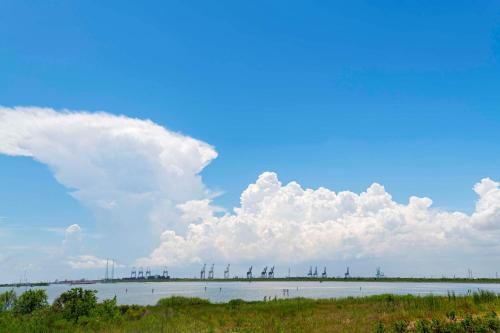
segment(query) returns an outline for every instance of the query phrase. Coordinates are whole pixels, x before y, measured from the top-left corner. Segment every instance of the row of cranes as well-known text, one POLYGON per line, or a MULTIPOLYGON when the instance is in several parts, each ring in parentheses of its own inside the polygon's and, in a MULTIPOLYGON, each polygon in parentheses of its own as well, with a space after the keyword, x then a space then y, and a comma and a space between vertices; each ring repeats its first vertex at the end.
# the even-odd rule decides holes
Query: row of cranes
MULTIPOLYGON (((210 280, 210 279, 214 279, 214 264, 212 264, 209 271, 208 272, 208 277, 206 275, 206 264, 204 264, 200 272, 200 279, 202 279, 202 280, 207 278, 210 280)), ((228 279, 230 276, 230 264, 228 264, 225 269, 224 272, 224 279, 228 279)))
POLYGON ((133 267, 131 272, 130 279, 170 279, 170 276, 169 276, 167 267, 164 267, 161 275, 152 275, 151 270, 149 267, 146 269, 145 274, 143 267, 140 267, 137 271, 137 267, 133 267))
MULTIPOLYGON (((312 266, 311 265, 307 274, 307 277, 312 278, 318 278, 318 269, 316 265, 313 272, 312 266)), ((321 278, 327 278, 327 275, 326 266, 325 266, 322 273, 321 274, 321 278)), ((347 271, 345 274, 345 278, 348 278, 349 276, 349 268, 348 266, 347 271)))
MULTIPOLYGON (((318 269, 316 265, 313 272, 312 266, 311 265, 307 274, 307 277, 312 278, 318 278, 318 269)), ((322 273, 321 274, 321 278, 327 278, 327 273, 326 266, 325 266, 322 273)), ((349 266, 347 269, 345 273, 344 274, 344 278, 350 278, 349 266)))
MULTIPOLYGON (((318 270, 316 265, 313 272, 312 266, 311 265, 307 274, 307 277, 312 278, 318 278, 318 270)), ((385 276, 386 275, 382 272, 380 267, 377 267, 375 277, 378 278, 384 278, 385 276)), ((344 278, 346 279, 351 278, 349 267, 347 267, 346 271, 344 274, 344 278)), ((325 266, 320 278, 327 278, 327 276, 326 266, 325 266)))
MULTIPOLYGON (((208 280, 214 279, 214 264, 212 264, 209 271, 208 272, 208 277, 206 274, 206 268, 207 268, 206 264, 204 264, 201 269, 199 276, 201 280, 209 279, 208 280)), ((270 279, 274 278, 275 267, 273 266, 268 269, 268 266, 265 266, 260 275, 260 278, 270 278, 270 279)), ((223 275, 225 280, 230 278, 230 264, 228 264, 225 269, 223 275)), ((253 277, 253 266, 250 266, 246 274, 246 278, 248 279, 252 279, 253 277)))
MULTIPOLYGON (((261 272, 260 277, 262 279, 268 278, 270 279, 274 278, 274 274, 275 266, 270 267, 269 272, 268 270, 268 266, 265 266, 261 272)), ((246 274, 246 278, 248 279, 252 279, 253 277, 252 271, 253 267, 251 265, 246 274)))
MULTIPOLYGON (((161 275, 152 275, 151 269, 148 267, 145 272, 143 267, 138 268, 133 267, 131 272, 130 279, 170 279, 167 267, 164 267, 161 275)), ((199 277, 202 280, 210 280, 214 279, 214 264, 211 265, 207 276, 207 265, 203 264, 199 277)), ((268 266, 265 266, 258 277, 262 279, 271 279, 275 277, 275 266, 271 266, 268 270, 268 266)), ((319 278, 318 267, 310 266, 309 270, 306 276, 309 278, 319 278)), ((230 263, 225 268, 223 275, 224 279, 230 279, 230 263)), ((250 266, 246 273, 246 278, 250 279, 254 278, 253 273, 253 266, 250 266)), ((385 276, 379 267, 377 266, 375 278, 384 278, 385 276)), ((322 279, 328 278, 326 266, 325 266, 321 274, 322 279)), ((351 277, 348 266, 344 274, 344 278, 347 279, 351 277)), ((287 277, 290 278, 290 269, 287 277)))
MULTIPOLYGON (((275 266, 270 267, 268 271, 268 266, 265 266, 261 272, 260 277, 262 279, 268 278, 270 279, 275 277, 275 266)), ((319 278, 318 267, 316 266, 313 268, 311 265, 306 277, 311 278, 319 278)), ((246 278, 250 279, 254 278, 253 273, 253 266, 250 266, 246 273, 246 278)), ((375 278, 381 278, 385 277, 384 273, 381 271, 380 267, 377 267, 375 278)), ((214 279, 214 264, 212 264, 210 269, 208 273, 208 279, 214 279)), ((205 276, 206 268, 206 264, 204 264, 200 273, 200 279, 206 279, 206 274, 205 276)), ((230 277, 229 270, 230 266, 229 263, 224 271, 224 279, 228 279, 230 277)), ((346 279, 351 278, 350 269, 351 268, 347 267, 343 277, 346 279)), ((328 277, 327 272, 326 266, 325 265, 320 277, 324 279, 328 277)), ((290 274, 289 272, 288 278, 290 278, 290 274)))
POLYGON ((263 278, 274 278, 274 266, 271 267, 268 273, 267 271, 268 267, 266 266, 265 266, 262 272, 260 277, 263 278))

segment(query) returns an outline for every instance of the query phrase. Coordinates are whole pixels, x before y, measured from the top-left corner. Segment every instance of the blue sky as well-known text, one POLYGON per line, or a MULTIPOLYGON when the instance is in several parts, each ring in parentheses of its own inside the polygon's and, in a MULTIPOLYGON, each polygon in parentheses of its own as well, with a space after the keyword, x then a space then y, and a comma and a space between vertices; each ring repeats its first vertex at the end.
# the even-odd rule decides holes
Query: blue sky
MULTIPOLYGON (((264 171, 275 171, 282 182, 296 181, 306 188, 326 187, 336 191, 347 190, 360 193, 374 182, 381 183, 397 202, 406 203, 411 195, 431 197, 438 208, 473 213, 477 197, 471 187, 483 178, 500 179, 500 5, 495 1, 443 1, 315 2, 190 2, 182 1, 130 3, 124 2, 65 1, 39 2, 3 1, 0 5, 0 106, 32 106, 74 110, 101 111, 133 118, 148 119, 171 130, 213 145, 219 156, 201 172, 206 187, 224 193, 213 200, 215 204, 230 209, 239 205, 241 192, 264 171)), ((96 214, 67 194, 69 189, 56 180, 48 167, 29 158, 0 155, 0 217, 5 230, 2 242, 12 248, 33 244, 45 246, 62 241, 59 233, 39 232, 37 228, 65 228, 74 222, 86 230, 95 230, 96 214)))

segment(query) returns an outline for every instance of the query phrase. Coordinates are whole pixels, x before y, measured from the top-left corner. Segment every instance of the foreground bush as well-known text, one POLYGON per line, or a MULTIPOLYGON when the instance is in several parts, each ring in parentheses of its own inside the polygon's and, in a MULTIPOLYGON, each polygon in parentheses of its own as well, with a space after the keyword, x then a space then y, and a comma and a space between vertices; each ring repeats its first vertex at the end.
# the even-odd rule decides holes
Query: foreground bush
POLYGON ((36 290, 32 289, 26 291, 15 301, 13 309, 15 313, 21 315, 30 314, 36 310, 44 308, 48 306, 46 290, 36 290))
POLYGON ((0 312, 11 310, 15 304, 15 303, 17 299, 15 292, 11 290, 1 293, 0 294, 0 312))
POLYGON ((80 288, 74 288, 61 294, 55 301, 53 306, 56 311, 61 312, 65 319, 76 322, 82 317, 88 317, 97 305, 97 301, 96 290, 87 290, 80 288))
POLYGON ((185 306, 202 305, 206 305, 211 303, 208 300, 195 297, 188 298, 186 297, 176 296, 172 296, 172 297, 160 299, 157 303, 157 306, 185 306))

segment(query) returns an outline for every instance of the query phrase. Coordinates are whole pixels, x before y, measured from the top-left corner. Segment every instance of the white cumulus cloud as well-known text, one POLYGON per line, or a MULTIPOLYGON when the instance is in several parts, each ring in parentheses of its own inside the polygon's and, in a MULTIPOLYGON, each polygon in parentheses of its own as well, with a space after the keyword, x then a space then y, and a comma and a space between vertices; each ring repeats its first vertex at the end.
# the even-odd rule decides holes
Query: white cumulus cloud
POLYGON ((81 251, 82 241, 82 231, 81 227, 77 224, 72 224, 65 229, 64 233, 63 248, 64 252, 68 254, 75 253, 81 251))
POLYGON ((500 221, 499 215, 500 205, 499 183, 486 178, 474 187, 479 197, 476 210, 472 215, 432 208, 432 199, 427 198, 411 197, 406 204, 395 202, 382 185, 376 183, 360 194, 347 191, 337 193, 325 188, 303 189, 296 181, 283 185, 275 173, 265 172, 241 194, 241 205, 232 213, 219 217, 210 212, 210 203, 205 201, 183 206, 184 216, 193 218, 184 237, 172 231, 165 231, 162 235, 162 243, 150 256, 139 260, 140 265, 172 265, 203 260, 221 260, 230 262, 274 260, 280 262, 301 262, 311 260, 329 260, 386 256, 433 255, 454 251, 455 255, 489 244, 494 249, 499 249, 499 242, 487 242, 499 237, 500 221))
POLYGON ((80 255, 78 256, 70 257, 67 262, 70 267, 76 269, 87 269, 104 268, 111 263, 107 260, 98 258, 92 255, 80 255))

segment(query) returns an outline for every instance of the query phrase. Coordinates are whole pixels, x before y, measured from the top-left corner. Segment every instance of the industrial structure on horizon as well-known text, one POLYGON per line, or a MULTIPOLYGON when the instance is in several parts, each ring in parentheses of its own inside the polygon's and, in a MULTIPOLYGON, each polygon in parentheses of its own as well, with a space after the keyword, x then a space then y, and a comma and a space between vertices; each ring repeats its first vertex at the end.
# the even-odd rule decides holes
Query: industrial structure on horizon
MULTIPOLYGON (((161 270, 161 274, 153 274, 151 268, 147 267, 145 271, 143 266, 138 268, 134 267, 133 266, 129 277, 123 278, 120 280, 167 280, 172 279, 166 266, 161 270)), ((282 278, 299 278, 322 279, 328 279, 327 268, 325 265, 320 275, 318 272, 318 266, 310 266, 306 276, 298 276, 292 277, 290 274, 290 268, 288 268, 288 274, 282 278)), ((217 279, 216 275, 215 264, 211 264, 207 273, 207 265, 205 262, 201 268, 201 269, 198 277, 194 277, 195 279, 204 280, 212 280, 217 279)), ((271 279, 275 278, 275 265, 271 266, 264 266, 257 278, 260 279, 271 279)), ((115 280, 114 273, 115 261, 112 259, 108 259, 107 262, 104 281, 111 281, 115 280)), ((240 279, 242 278, 236 275, 232 277, 230 275, 230 264, 227 264, 220 279, 240 279)), ((250 266, 243 277, 243 279, 251 280, 256 278, 253 274, 253 266, 250 266)), ((374 277, 378 279, 384 278, 385 275, 378 266, 374 277)), ((343 274, 344 279, 351 279, 350 267, 347 265, 346 270, 343 274)), ((335 278, 342 278, 340 275, 335 278)))

